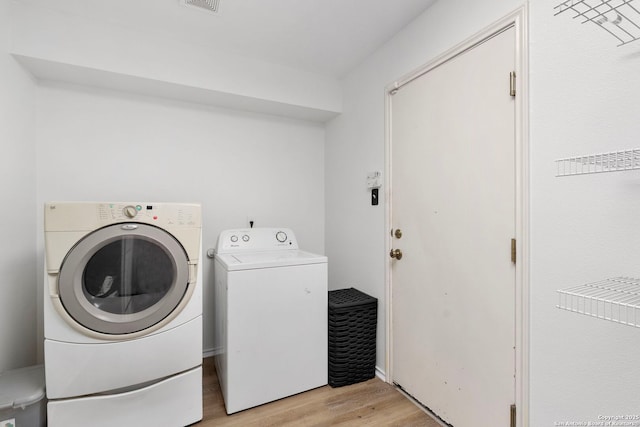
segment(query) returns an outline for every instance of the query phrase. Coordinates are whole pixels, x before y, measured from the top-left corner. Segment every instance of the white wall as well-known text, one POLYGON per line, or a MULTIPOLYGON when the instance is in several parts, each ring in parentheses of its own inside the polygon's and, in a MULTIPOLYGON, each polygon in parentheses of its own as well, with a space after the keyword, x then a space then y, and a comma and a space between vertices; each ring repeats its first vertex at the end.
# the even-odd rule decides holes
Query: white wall
POLYGON ((117 25, 90 21, 85 18, 66 14, 43 7, 35 7, 27 2, 14 2, 12 12, 12 52, 26 58, 24 62, 34 68, 35 73, 54 74, 56 78, 87 79, 94 85, 121 86, 132 92, 154 90, 157 95, 163 92, 168 96, 200 101, 205 100, 221 105, 249 107, 259 111, 270 109, 294 113, 299 109, 302 116, 331 117, 341 110, 341 93, 338 81, 331 77, 246 57, 240 53, 226 51, 199 44, 196 39, 190 43, 177 40, 169 34, 147 34, 117 25), (130 77, 131 82, 123 81, 123 77, 130 77))
MULTIPOLYGON (((640 276, 640 230, 640 172, 555 178, 554 160, 562 157, 638 147, 640 131, 640 42, 616 49, 614 39, 597 27, 581 24, 569 16, 553 16, 557 0, 531 0, 530 5, 530 78, 531 296, 530 427, 546 427, 562 422, 599 422, 599 416, 640 414, 640 364, 636 361, 640 348, 637 329, 556 309, 557 289, 619 275, 640 276)), ((330 281, 333 288, 353 285, 379 298, 381 314, 385 311, 384 290, 384 207, 370 207, 365 186, 366 172, 384 169, 384 86, 440 54, 522 4, 518 1, 496 1, 450 0, 437 3, 344 79, 344 113, 327 125, 326 166, 327 218, 326 245, 330 263, 330 281)), ((378 367, 385 367, 385 338, 382 318, 378 330, 378 367)))
POLYGON ((637 356, 640 352, 640 330, 634 328, 555 309, 558 289, 620 275, 640 277, 640 172, 630 172, 555 178, 554 159, 639 147, 640 140, 640 41, 617 49, 615 39, 593 24, 583 24, 567 15, 552 16, 559 1, 537 0, 531 3, 531 138, 532 261, 531 282, 531 426, 549 426, 562 421, 597 422, 599 416, 622 415, 640 415, 640 366, 637 356))
MULTIPOLYGON (((252 215, 256 226, 288 226, 295 231, 301 246, 313 252, 324 253, 324 129, 322 125, 272 116, 244 113, 204 106, 82 87, 43 82, 38 88, 37 115, 37 156, 38 252, 42 254, 42 203, 52 200, 100 200, 200 202, 203 209, 203 246, 205 250, 214 246, 220 230, 246 226, 247 215, 252 215)), ((213 346, 213 308, 211 286, 213 261, 204 257, 205 300, 204 315, 205 329, 204 348, 209 351, 213 346)))
POLYGON ((0 0, 0 98, 0 195, 4 206, 0 223, 0 275, 2 279, 0 303, 0 372, 32 364, 36 362, 36 331, 38 327, 36 301, 36 241, 35 167, 35 84, 27 74, 8 53, 9 36, 8 38, 10 0, 0 0))

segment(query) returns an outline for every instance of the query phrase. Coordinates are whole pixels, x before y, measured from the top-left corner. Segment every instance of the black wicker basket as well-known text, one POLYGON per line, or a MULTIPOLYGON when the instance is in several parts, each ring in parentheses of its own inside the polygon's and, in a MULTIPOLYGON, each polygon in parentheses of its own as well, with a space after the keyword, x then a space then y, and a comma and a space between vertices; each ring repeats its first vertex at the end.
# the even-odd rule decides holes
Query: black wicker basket
POLYGON ((328 328, 328 358, 329 362, 328 371, 328 383, 333 387, 339 387, 364 381, 375 377, 376 347, 377 308, 377 299, 353 288, 329 291, 328 328))

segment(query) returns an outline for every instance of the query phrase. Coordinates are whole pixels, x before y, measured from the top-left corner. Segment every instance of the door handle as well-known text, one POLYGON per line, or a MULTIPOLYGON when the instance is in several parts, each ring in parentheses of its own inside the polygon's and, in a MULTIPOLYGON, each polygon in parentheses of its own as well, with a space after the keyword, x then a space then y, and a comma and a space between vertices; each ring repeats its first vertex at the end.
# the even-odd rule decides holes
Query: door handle
POLYGON ((390 257, 399 260, 401 260, 403 255, 401 250, 399 249, 391 249, 390 253, 390 257))

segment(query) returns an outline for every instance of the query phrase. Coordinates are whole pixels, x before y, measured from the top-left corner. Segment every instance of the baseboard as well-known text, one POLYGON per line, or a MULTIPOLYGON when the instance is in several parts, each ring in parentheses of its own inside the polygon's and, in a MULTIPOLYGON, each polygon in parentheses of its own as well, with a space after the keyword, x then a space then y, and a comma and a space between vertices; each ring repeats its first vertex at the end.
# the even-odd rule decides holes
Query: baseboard
POLYGON ((203 358, 206 358, 215 356, 219 354, 220 352, 220 350, 216 348, 211 348, 209 349, 203 349, 203 358))
POLYGON ((376 366, 375 369, 375 373, 378 378, 384 382, 387 382, 386 375, 386 374, 380 367, 376 366))

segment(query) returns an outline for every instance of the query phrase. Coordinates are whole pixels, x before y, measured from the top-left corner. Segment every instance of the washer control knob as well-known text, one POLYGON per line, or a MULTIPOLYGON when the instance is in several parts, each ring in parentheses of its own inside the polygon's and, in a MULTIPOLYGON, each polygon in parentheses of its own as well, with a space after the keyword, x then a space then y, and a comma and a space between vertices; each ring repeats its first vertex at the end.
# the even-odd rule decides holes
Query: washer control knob
POLYGON ((276 239, 280 242, 282 243, 286 241, 287 240, 287 236, 285 232, 281 231, 278 231, 276 234, 276 239))
POLYGON ((137 214, 138 212, 135 206, 129 205, 125 207, 124 206, 123 213, 124 215, 129 218, 134 218, 137 214))
POLYGON ((244 242, 248 242, 250 240, 250 236, 245 234, 245 235, 242 236, 242 239, 244 242))
POLYGON ((237 235, 232 235, 230 239, 233 243, 234 241, 234 243, 238 241, 238 239, 237 235))

